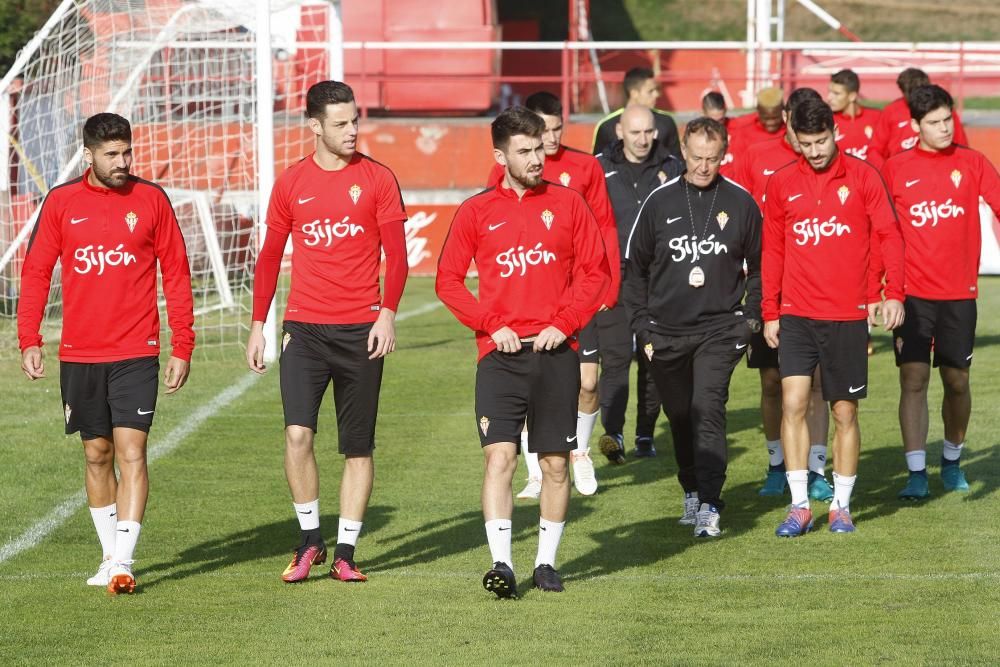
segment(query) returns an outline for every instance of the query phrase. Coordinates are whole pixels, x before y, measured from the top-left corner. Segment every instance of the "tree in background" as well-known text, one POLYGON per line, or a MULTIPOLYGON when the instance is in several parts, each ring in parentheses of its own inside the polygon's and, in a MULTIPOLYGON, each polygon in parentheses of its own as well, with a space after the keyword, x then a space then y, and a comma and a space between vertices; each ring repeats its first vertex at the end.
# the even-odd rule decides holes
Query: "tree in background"
POLYGON ((59 0, 2 0, 0 4, 0 76, 4 75, 13 63, 19 50, 24 46, 44 23, 60 3, 59 0))

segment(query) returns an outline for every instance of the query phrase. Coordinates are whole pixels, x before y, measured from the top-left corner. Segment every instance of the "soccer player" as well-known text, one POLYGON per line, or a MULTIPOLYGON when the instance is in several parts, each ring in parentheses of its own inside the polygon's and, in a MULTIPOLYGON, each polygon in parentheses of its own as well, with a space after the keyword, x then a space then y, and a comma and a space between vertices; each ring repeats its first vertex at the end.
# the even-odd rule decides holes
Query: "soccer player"
MULTIPOLYGON (((898 75, 896 83, 902 93, 901 97, 891 102, 882 110, 875 127, 871 147, 884 161, 901 152, 912 148, 918 144, 918 135, 912 126, 908 103, 909 94, 918 87, 931 84, 927 73, 917 68, 906 68, 898 75)), ((961 145, 969 145, 958 115, 953 112, 954 132, 955 142, 961 145)))
POLYGON ((160 187, 130 174, 133 158, 131 126, 125 118, 112 113, 99 113, 87 119, 83 127, 83 155, 88 167, 82 176, 52 189, 45 198, 25 256, 18 307, 18 331, 23 370, 31 381, 45 377, 40 330, 55 262, 61 261, 63 282, 63 327, 59 348, 61 393, 66 434, 80 432, 86 462, 85 483, 90 511, 105 556, 95 575, 86 584, 105 587, 110 594, 133 593, 137 582, 131 567, 148 497, 147 440, 157 402, 160 344, 157 299, 157 267, 159 263, 173 347, 163 376, 167 395, 178 391, 186 382, 195 341, 190 271, 183 237, 168 197, 160 187))
POLYGON ((876 167, 881 167, 882 157, 870 149, 876 126, 881 115, 881 111, 859 105, 860 80, 856 73, 848 68, 832 74, 828 87, 827 101, 833 111, 836 125, 836 141, 840 150, 863 160, 871 160, 876 167))
POLYGON ((979 197, 1000 217, 1000 179, 994 166, 980 153, 955 142, 953 99, 941 86, 929 85, 916 88, 908 97, 912 124, 919 137, 919 145, 888 160, 883 171, 901 223, 906 255, 905 323, 893 332, 895 353, 900 379, 899 417, 909 479, 899 498, 916 500, 929 496, 926 460, 929 415, 927 393, 930 377, 931 351, 943 385, 942 414, 944 430, 941 476, 945 491, 968 491, 968 484, 959 464, 971 412, 970 374, 977 316, 978 272, 981 244, 979 197))
POLYGON ((760 330, 760 273, 761 213, 748 191, 718 174, 726 149, 727 134, 721 123, 702 117, 686 125, 682 147, 687 172, 653 191, 642 205, 628 239, 622 294, 640 349, 647 357, 670 423, 681 486, 684 492, 684 512, 679 523, 693 525, 696 538, 720 536, 720 511, 725 507, 721 496, 727 470, 726 411, 730 379, 749 342, 752 330, 760 330))
POLYGON ((562 592, 563 586, 555 565, 569 500, 568 459, 575 447, 580 372, 575 335, 597 312, 612 280, 599 226, 583 197, 571 189, 542 180, 544 122, 537 114, 519 106, 504 111, 491 124, 495 159, 506 169, 502 183, 466 200, 457 211, 439 258, 436 285, 437 295, 461 323, 474 330, 478 348, 476 383, 476 423, 485 460, 482 506, 493 567, 484 575, 483 586, 500 597, 517 597, 511 550, 512 482, 522 426, 527 422, 530 447, 539 453, 543 477, 540 500, 539 543, 532 582, 543 591, 562 592), (479 274, 478 299, 465 285, 466 272, 474 258, 479 274))
MULTIPOLYGON (((542 139, 545 156, 542 179, 571 188, 582 194, 595 216, 601 229, 612 275, 612 282, 602 302, 601 310, 605 311, 616 304, 620 281, 620 255, 618 234, 601 167, 594 156, 562 145, 563 121, 563 108, 559 99, 550 92, 538 92, 525 99, 525 107, 539 115, 546 124, 542 139)), ((598 346, 595 320, 591 320, 580 337, 582 347, 580 361, 581 388, 579 398, 576 449, 571 455, 574 485, 580 494, 589 496, 597 492, 598 484, 590 452, 589 442, 599 413, 598 382, 598 346)), ((528 470, 528 482, 517 498, 537 498, 540 494, 542 474, 537 454, 528 450, 526 431, 522 431, 522 450, 528 470)), ((506 169, 495 162, 488 181, 488 187, 495 187, 502 182, 506 169)), ((601 363, 607 365, 606 353, 601 353, 601 363)))
MULTIPOLYGON (((710 91, 703 96, 701 103, 703 114, 704 116, 721 123, 727 129, 727 137, 730 131, 730 124, 732 119, 727 116, 728 110, 724 95, 717 91, 710 91)), ((720 173, 728 178, 733 178, 732 165, 734 158, 733 154, 730 149, 727 141, 727 151, 724 157, 720 173)))
POLYGON ((782 387, 782 437, 792 506, 775 534, 793 538, 813 528, 807 485, 809 437, 805 419, 814 370, 819 366, 824 400, 830 402, 836 428, 833 443, 834 465, 834 496, 830 513, 830 531, 838 533, 854 532, 849 500, 856 480, 860 443, 857 408, 867 389, 867 324, 881 314, 884 328, 893 329, 903 321, 903 244, 891 203, 878 171, 868 163, 837 151, 832 109, 820 100, 806 99, 793 110, 790 122, 803 155, 772 175, 766 187, 762 267, 764 332, 767 343, 778 350, 782 387), (869 304, 870 247, 872 226, 879 240, 886 273, 885 303, 869 304))
POLYGON ((769 87, 758 91, 756 111, 733 119, 727 127, 729 138, 728 152, 733 156, 728 168, 730 174, 738 174, 741 170, 740 162, 749 148, 757 143, 781 137, 785 126, 783 118, 783 91, 779 88, 769 87))
MULTIPOLYGON (((657 139, 653 112, 640 105, 631 105, 621 114, 618 129, 619 140, 597 156, 602 166, 617 225, 619 246, 624 251, 628 236, 642 203, 654 189, 684 172, 684 161, 669 152, 657 139)), ((584 354, 590 348, 599 347, 602 363, 600 394, 604 432, 599 441, 599 446, 609 461, 620 464, 625 462, 624 437, 623 433, 629 393, 629 368, 633 354, 633 334, 624 305, 619 301, 619 305, 608 311, 599 312, 580 338, 584 354), (597 346, 586 343, 586 336, 591 327, 596 327, 597 346)), ((642 353, 638 357, 637 390, 637 418, 635 430, 635 456, 650 457, 657 455, 652 435, 662 406, 654 382, 648 371, 649 360, 642 353)))
POLYGON ((305 580, 312 565, 325 563, 327 550, 320 528, 318 469, 313 448, 323 396, 332 379, 337 420, 339 452, 345 457, 337 537, 330 577, 345 582, 367 581, 354 562, 355 549, 374 481, 374 437, 384 357, 395 349, 395 316, 408 272, 405 247, 404 223, 407 218, 396 179, 387 167, 356 151, 359 117, 352 89, 343 82, 322 81, 309 88, 306 98, 307 127, 315 136, 315 152, 288 168, 273 185, 267 216, 267 235, 255 268, 252 325, 246 353, 250 370, 265 373, 263 324, 274 295, 286 241, 290 234, 293 248, 291 285, 281 339, 280 382, 285 425, 285 471, 302 538, 281 578, 288 583, 305 580), (379 284, 380 257, 384 250, 386 270, 383 294, 379 284))
POLYGON ((592 153, 596 155, 617 140, 616 126, 625 108, 636 103, 649 109, 653 112, 656 124, 658 141, 673 155, 680 155, 679 135, 675 121, 667 112, 655 108, 656 101, 660 95, 660 84, 656 81, 654 71, 648 68, 635 67, 627 71, 624 78, 625 105, 599 121, 595 129, 592 153))
MULTIPOLYGON (((766 344, 761 331, 753 335, 747 351, 748 367, 758 369, 761 383, 760 407, 765 441, 769 457, 769 464, 764 483, 759 490, 760 495, 780 497, 786 490, 786 471, 780 433, 781 427, 781 382, 777 351, 766 344)), ((750 191, 759 206, 763 209, 765 187, 770 176, 783 166, 797 160, 801 152, 789 121, 791 113, 804 99, 821 100, 820 94, 811 88, 798 88, 789 95, 783 115, 787 129, 781 138, 760 142, 750 147, 740 163, 741 171, 733 179, 750 191)), ((825 468, 829 419, 827 410, 822 398, 819 382, 814 379, 808 414, 808 424, 810 435, 809 468, 809 495, 813 500, 830 501, 834 491, 825 477, 825 468)))

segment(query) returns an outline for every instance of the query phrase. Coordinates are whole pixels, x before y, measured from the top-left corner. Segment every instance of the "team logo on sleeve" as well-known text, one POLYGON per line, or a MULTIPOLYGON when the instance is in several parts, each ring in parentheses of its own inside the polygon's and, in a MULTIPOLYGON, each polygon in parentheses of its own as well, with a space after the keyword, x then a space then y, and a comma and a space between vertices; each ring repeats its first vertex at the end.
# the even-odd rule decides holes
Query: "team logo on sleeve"
POLYGON ((564 187, 568 187, 570 183, 571 179, 570 175, 566 172, 562 172, 559 176, 559 181, 564 187))
POLYGON ((67 402, 64 406, 65 421, 69 425, 71 414, 72 414, 72 410, 71 406, 67 402))
POLYGON ((350 187, 349 191, 349 195, 351 198, 353 203, 357 204, 361 196, 362 192, 362 188, 357 184, 355 184, 350 187))
POLYGON ((134 228, 136 227, 138 221, 138 217, 136 213, 130 210, 125 217, 125 221, 127 225, 130 232, 134 232, 134 228))
POLYGON ((843 185, 838 189, 837 194, 841 204, 844 205, 846 201, 850 194, 850 189, 845 185, 843 185))
POLYGON ((951 172, 950 177, 952 181, 956 188, 959 188, 962 178, 962 173, 956 169, 951 172))
POLYGON ((652 361, 654 354, 654 349, 652 343, 646 343, 643 349, 649 361, 652 361))
POLYGON ((282 351, 285 351, 291 339, 291 333, 285 332, 282 339, 282 351))
POLYGON ((873 130, 872 126, 868 125, 866 125, 864 129, 864 133, 866 137, 870 140, 872 138, 873 134, 873 130))
POLYGON ((479 425, 484 437, 488 435, 488 430, 490 425, 490 421, 488 417, 482 416, 479 421, 479 425))
POLYGON ((903 349, 904 342, 902 337, 898 337, 900 338, 896 338, 895 344, 896 350, 897 353, 901 354, 903 349))
POLYGON ((541 218, 547 229, 551 229, 554 219, 554 214, 550 210, 546 209, 541 214, 541 218))
POLYGON ((716 218, 720 228, 720 230, 724 230, 729 220, 728 214, 724 211, 720 211, 716 218))

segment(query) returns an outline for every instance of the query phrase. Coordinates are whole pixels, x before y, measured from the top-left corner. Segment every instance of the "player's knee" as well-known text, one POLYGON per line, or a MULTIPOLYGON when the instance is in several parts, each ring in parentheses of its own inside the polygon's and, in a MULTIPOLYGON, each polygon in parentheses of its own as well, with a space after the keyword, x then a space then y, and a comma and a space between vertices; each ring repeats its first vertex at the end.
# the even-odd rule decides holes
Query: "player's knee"
POLYGON ((900 369, 899 381, 901 391, 909 393, 922 393, 927 391, 929 380, 929 368, 925 365, 920 365, 914 366, 910 364, 904 364, 900 369))
POLYGON ((581 377, 580 401, 591 400, 597 399, 598 381, 597 377, 581 377))
POLYGON ((84 449, 86 465, 94 467, 105 467, 113 464, 114 458, 114 450, 112 446, 109 442, 99 441, 92 441, 85 444, 84 449))
POLYGON ((312 450, 313 445, 314 435, 311 429, 300 427, 291 426, 286 429, 285 438, 286 436, 286 449, 292 452, 301 453, 306 453, 312 450))
POLYGON ((486 452, 485 461, 485 473, 487 476, 500 477, 512 477, 517 463, 517 459, 515 449, 508 447, 503 448, 486 452))
POLYGON ((838 427, 844 427, 852 425, 857 419, 857 404, 852 401, 835 401, 831 408, 831 414, 838 427))
POLYGON ((556 454, 550 455, 543 455, 539 457, 539 463, 543 473, 543 479, 552 481, 557 484, 565 483, 568 479, 568 457, 556 454))
POLYGON ((956 369, 949 369, 949 371, 942 373, 942 379, 944 391, 947 396, 952 397, 964 396, 969 393, 970 389, 968 372, 956 369))

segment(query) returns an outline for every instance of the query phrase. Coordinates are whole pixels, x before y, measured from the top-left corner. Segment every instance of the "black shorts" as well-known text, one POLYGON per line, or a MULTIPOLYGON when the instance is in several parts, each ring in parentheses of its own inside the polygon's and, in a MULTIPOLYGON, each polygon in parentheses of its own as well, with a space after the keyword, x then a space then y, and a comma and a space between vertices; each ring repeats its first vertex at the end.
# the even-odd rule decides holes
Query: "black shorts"
POLYGON ((60 383, 66 435, 79 431, 82 439, 89 440, 101 437, 112 439, 114 427, 128 427, 148 433, 152 424, 158 392, 159 361, 157 357, 141 357, 117 361, 94 363, 60 362, 60 383))
POLYGON ((933 367, 943 366, 961 369, 971 367, 977 320, 977 305, 975 299, 950 300, 931 300, 908 296, 904 302, 905 318, 903 325, 893 331, 896 366, 909 362, 930 363, 933 349, 933 367))
POLYGON ((580 363, 590 363, 597 364, 599 361, 600 341, 598 331, 597 315, 596 314, 580 332, 578 337, 579 345, 579 357, 580 363))
POLYGON ((813 376, 817 364, 821 370, 821 383, 824 401, 857 400, 866 397, 868 378, 868 358, 867 351, 868 329, 866 320, 848 321, 827 321, 784 315, 780 319, 779 344, 780 373, 782 378, 797 376, 813 376))
POLYGON ((762 331, 752 334, 747 350, 747 364, 748 368, 755 369, 778 368, 778 350, 770 347, 764 338, 762 331))
POLYGON ((519 443, 523 425, 527 422, 529 447, 532 453, 567 452, 576 448, 576 428, 580 378, 578 354, 565 343, 553 351, 533 352, 530 343, 523 343, 520 352, 511 354, 494 351, 482 358, 477 367, 475 396, 477 428, 482 446, 500 442, 519 443))
POLYGON ((373 325, 369 323, 344 325, 318 324, 284 321, 280 362, 280 386, 286 426, 297 425, 317 431, 319 409, 328 385, 332 382, 338 429, 338 449, 341 454, 362 456, 369 455, 374 448, 374 437, 384 358, 369 359, 368 336, 373 325))

